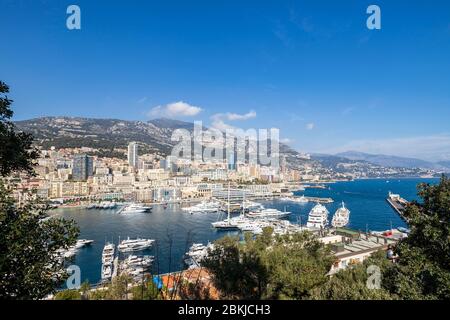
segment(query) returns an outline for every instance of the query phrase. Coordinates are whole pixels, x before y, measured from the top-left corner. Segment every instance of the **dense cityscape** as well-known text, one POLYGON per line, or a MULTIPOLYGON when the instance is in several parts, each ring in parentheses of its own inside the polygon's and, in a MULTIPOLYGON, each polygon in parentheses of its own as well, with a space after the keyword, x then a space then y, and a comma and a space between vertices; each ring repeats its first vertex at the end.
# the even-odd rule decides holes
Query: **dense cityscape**
MULTIPOLYGON (((88 155, 98 153, 97 149, 84 147, 41 150, 35 169, 36 177, 19 177, 12 180, 17 186, 16 197, 27 197, 27 191, 32 191, 31 195, 47 200, 66 202, 100 200, 121 200, 145 202, 173 202, 195 198, 210 198, 214 190, 224 189, 227 180, 236 185, 242 184, 255 196, 277 195, 295 188, 301 184, 380 177, 418 176, 431 177, 437 173, 426 169, 386 168, 368 163, 338 163, 335 170, 321 166, 313 162, 307 162, 300 167, 290 168, 283 160, 279 169, 256 164, 234 163, 232 158, 222 162, 188 161, 170 155, 165 157, 160 154, 139 154, 139 143, 131 142, 127 149, 117 149, 116 152, 124 156, 120 158, 99 157, 88 155)), ((305 154, 300 157, 307 160, 311 159, 309 155, 305 154)))

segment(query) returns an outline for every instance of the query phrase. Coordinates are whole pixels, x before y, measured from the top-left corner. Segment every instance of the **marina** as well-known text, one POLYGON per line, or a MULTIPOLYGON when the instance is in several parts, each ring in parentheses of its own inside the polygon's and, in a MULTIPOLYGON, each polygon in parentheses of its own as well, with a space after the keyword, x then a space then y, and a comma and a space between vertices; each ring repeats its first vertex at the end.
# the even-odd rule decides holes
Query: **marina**
MULTIPOLYGON (((212 223, 224 220, 219 217, 225 213, 195 214, 187 214, 179 204, 169 204, 166 209, 161 205, 154 205, 151 214, 134 214, 130 215, 112 214, 107 210, 77 208, 52 210, 52 216, 59 216, 76 220, 81 230, 80 238, 95 240, 92 244, 83 248, 73 258, 73 263, 80 266, 82 281, 88 280, 93 284, 101 282, 102 252, 106 239, 116 245, 121 241, 128 238, 134 239, 139 238, 156 240, 144 253, 156 257, 149 270, 154 274, 159 274, 177 271, 185 268, 184 256, 194 242, 206 245, 226 235, 240 235, 239 223, 246 222, 240 213, 230 213, 230 223, 225 223, 223 229, 213 228, 212 223)), ((334 183, 329 189, 309 189, 294 194, 299 198, 303 194, 308 197, 331 198, 335 199, 335 203, 323 204, 330 213, 328 217, 332 222, 332 214, 342 206, 342 200, 352 213, 347 227, 358 230, 378 231, 408 227, 386 200, 389 190, 396 190, 406 199, 416 200, 416 186, 418 182, 438 181, 434 179, 415 179, 393 180, 388 183, 382 179, 373 179, 334 183)), ((299 229, 307 224, 309 212, 317 203, 289 203, 278 199, 259 201, 266 208, 272 208, 282 211, 286 210, 292 213, 284 219, 260 221, 275 226, 275 232, 284 232, 282 230, 299 229), (288 227, 285 222, 291 223, 288 227)), ((113 263, 113 275, 115 268, 113 263)))

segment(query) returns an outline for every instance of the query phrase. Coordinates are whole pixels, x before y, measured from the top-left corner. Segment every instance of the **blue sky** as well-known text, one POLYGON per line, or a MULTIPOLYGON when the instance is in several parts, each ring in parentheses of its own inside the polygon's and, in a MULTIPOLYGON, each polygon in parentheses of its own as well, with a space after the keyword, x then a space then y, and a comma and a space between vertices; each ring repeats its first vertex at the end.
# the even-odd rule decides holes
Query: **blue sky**
POLYGON ((450 1, 371 1, 359 0, 323 1, 149 1, 57 0, 37 1, 0 0, 0 27, 3 31, 0 47, 0 78, 11 86, 16 120, 51 115, 56 115, 145 120, 161 116, 175 117, 187 121, 202 120, 206 125, 219 127, 262 128, 277 127, 281 129, 281 137, 296 149, 309 152, 336 152, 351 150, 409 156, 430 160, 450 160, 450 1), (366 9, 372 3, 381 7, 382 30, 367 30, 366 25, 366 9), (66 9, 72 3, 81 7, 82 29, 70 31, 66 27, 66 9))

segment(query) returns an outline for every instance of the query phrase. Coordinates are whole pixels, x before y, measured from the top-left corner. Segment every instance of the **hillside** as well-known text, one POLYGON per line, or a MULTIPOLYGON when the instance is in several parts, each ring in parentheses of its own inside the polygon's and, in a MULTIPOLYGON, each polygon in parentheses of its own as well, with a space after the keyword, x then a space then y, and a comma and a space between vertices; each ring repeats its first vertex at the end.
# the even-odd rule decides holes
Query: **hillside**
MULTIPOLYGON (((70 147, 88 147, 111 150, 114 148, 125 148, 129 142, 134 141, 140 142, 146 145, 150 151, 158 152, 164 154, 169 154, 175 143, 171 141, 171 137, 174 130, 179 129, 193 130, 193 123, 170 119, 165 118, 155 119, 145 122, 141 121, 130 121, 115 119, 76 118, 70 117, 44 117, 28 120, 15 122, 18 130, 32 133, 36 140, 36 144, 46 148, 53 146, 57 148, 70 147)), ((280 144, 280 153, 286 157, 287 163, 291 166, 299 166, 308 161, 298 157, 298 153, 287 145, 280 144)))
POLYGON ((386 167, 418 168, 438 170, 444 170, 449 169, 444 166, 440 164, 426 161, 419 159, 379 154, 369 154, 360 152, 352 151, 346 151, 348 152, 339 153, 334 155, 341 158, 345 158, 350 160, 365 161, 386 167))

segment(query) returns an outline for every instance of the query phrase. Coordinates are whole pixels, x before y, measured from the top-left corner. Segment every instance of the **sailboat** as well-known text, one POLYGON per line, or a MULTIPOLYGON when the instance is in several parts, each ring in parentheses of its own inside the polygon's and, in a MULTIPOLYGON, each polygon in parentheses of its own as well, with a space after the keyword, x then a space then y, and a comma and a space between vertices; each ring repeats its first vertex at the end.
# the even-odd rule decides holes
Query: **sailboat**
POLYGON ((234 218, 232 219, 230 216, 230 184, 229 182, 228 189, 228 196, 227 215, 227 219, 226 219, 222 221, 213 222, 212 225, 214 228, 224 230, 234 230, 238 229, 239 221, 240 217, 234 218))

